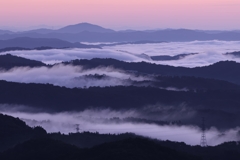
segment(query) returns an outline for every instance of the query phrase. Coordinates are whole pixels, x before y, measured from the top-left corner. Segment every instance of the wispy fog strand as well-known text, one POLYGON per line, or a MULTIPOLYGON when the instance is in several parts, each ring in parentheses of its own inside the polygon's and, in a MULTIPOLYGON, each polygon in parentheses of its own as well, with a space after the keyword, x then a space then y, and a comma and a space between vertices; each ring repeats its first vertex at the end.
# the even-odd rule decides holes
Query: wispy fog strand
POLYGON ((41 83, 45 84, 47 83, 59 86, 63 86, 71 88, 77 87, 79 88, 97 86, 101 87, 112 86, 117 86, 122 85, 126 86, 131 85, 131 81, 140 81, 147 80, 150 78, 139 76, 135 76, 129 73, 109 67, 102 68, 98 68, 86 70, 79 66, 61 65, 56 65, 50 68, 46 67, 39 67, 35 68, 21 67, 14 68, 10 70, 5 71, 5 70, 0 71, 0 79, 13 82, 28 83, 41 83))

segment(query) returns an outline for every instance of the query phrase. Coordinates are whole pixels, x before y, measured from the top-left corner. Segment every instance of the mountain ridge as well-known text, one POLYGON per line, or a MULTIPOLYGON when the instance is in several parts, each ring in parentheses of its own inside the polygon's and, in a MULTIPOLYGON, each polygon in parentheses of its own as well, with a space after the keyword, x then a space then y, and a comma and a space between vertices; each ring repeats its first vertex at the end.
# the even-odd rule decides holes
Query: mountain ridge
POLYGON ((130 30, 125 31, 127 32, 121 31, 115 31, 111 29, 107 29, 100 26, 88 23, 78 23, 80 24, 69 25, 59 29, 55 30, 42 28, 23 32, 14 32, 16 33, 10 31, 0 35, 0 39, 9 39, 19 37, 45 38, 56 38, 73 42, 119 42, 140 41, 144 40, 149 41, 158 41, 181 42, 192 41, 197 40, 202 41, 213 40, 236 41, 240 41, 240 32, 236 30, 230 31, 207 31, 201 30, 181 29, 149 30, 144 31, 130 30))
POLYGON ((114 30, 105 28, 98 25, 88 23, 84 22, 85 23, 81 23, 70 25, 68 25, 64 27, 57 29, 53 29, 41 28, 30 30, 19 32, 13 32, 6 30, 0 30, 0 34, 8 34, 13 33, 17 34, 30 33, 38 33, 42 34, 55 33, 71 33, 88 32, 93 32, 106 33, 115 32, 114 30))
POLYGON ((66 41, 54 38, 39 38, 21 37, 17 37, 19 38, 15 38, 6 40, 0 40, 0 49, 8 48, 12 47, 16 47, 27 48, 32 49, 40 47, 50 47, 58 49, 63 48, 100 48, 100 47, 93 45, 88 45, 77 42, 73 43, 66 41))

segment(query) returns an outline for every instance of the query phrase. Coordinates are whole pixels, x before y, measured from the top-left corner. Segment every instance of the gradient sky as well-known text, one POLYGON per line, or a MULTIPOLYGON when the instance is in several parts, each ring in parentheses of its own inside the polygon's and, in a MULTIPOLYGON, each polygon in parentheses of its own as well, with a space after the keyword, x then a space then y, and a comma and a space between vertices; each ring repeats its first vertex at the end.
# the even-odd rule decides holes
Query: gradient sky
POLYGON ((30 27, 45 25, 50 26, 57 27, 84 22, 94 23, 108 28, 112 28, 117 30, 122 29, 145 29, 168 28, 210 29, 220 29, 225 30, 240 29, 240 0, 0 0, 0 28, 9 28, 26 29, 30 27))

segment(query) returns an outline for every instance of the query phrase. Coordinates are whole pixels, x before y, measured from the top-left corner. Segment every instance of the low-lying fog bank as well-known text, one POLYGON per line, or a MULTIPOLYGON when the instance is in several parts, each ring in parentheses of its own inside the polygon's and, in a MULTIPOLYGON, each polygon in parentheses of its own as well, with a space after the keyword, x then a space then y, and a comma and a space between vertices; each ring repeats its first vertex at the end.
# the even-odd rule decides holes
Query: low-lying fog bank
MULTIPOLYGON (((71 133, 76 132, 76 126, 79 125, 80 131, 86 131, 104 133, 112 133, 110 134, 119 133, 131 132, 143 136, 164 140, 169 140, 173 141, 184 142, 191 145, 199 145, 201 136, 201 128, 196 126, 184 125, 172 124, 164 125, 160 125, 152 123, 136 122, 130 120, 128 121, 116 121, 116 119, 125 119, 129 117, 141 118, 143 116, 137 111, 132 110, 128 111, 113 111, 108 109, 98 110, 91 109, 80 112, 71 112, 55 113, 53 114, 41 112, 42 113, 31 113, 22 111, 18 111, 14 109, 7 111, 6 109, 1 113, 5 114, 10 115, 14 117, 18 117, 26 122, 30 126, 41 126, 45 129, 50 133, 52 132, 71 133)), ((224 142, 231 141, 236 141, 240 140, 240 128, 238 127, 222 131, 219 130, 214 127, 206 129, 206 133, 208 145, 217 145, 224 142)))
POLYGON ((132 85, 134 81, 137 82, 151 79, 151 77, 136 76, 136 75, 120 70, 109 67, 90 69, 86 70, 79 66, 73 66, 67 65, 67 66, 59 64, 54 66, 50 68, 46 67, 39 67, 35 68, 21 67, 14 68, 10 70, 4 70, 0 71, 0 80, 4 80, 12 82, 27 83, 41 83, 45 84, 49 83, 58 86, 64 86, 70 88, 75 88, 73 87, 81 88, 92 87, 96 86, 100 87, 113 86, 127 86, 132 85))

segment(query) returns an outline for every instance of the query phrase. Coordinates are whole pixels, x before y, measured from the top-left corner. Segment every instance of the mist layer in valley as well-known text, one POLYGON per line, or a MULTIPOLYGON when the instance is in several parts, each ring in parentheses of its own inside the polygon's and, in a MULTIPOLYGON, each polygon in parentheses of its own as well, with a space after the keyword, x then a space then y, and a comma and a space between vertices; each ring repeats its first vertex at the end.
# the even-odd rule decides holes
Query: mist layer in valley
MULTIPOLYGON (((80 129, 80 132, 88 131, 93 132, 97 132, 101 134, 117 134, 129 132, 139 135, 155 139, 164 140, 168 140, 180 142, 184 142, 190 145, 199 145, 201 134, 201 128, 196 126, 190 125, 182 125, 175 123, 163 124, 159 124, 151 122, 147 123, 143 121, 136 121, 137 119, 146 118, 146 115, 144 115, 139 111, 135 110, 123 111, 115 111, 108 109, 97 110, 93 109, 89 109, 81 112, 65 112, 52 114, 44 112, 32 113, 34 112, 26 112, 14 110, 8 111, 3 111, 3 113, 19 118, 26 122, 26 124, 32 127, 38 126, 42 126, 48 133, 57 132, 65 133, 65 134, 77 132, 75 127, 78 125, 80 129)), ((226 130, 219 130, 215 127, 211 127, 206 130, 208 145, 212 146, 220 144, 224 142, 233 141, 240 141, 240 129, 238 127, 226 130)), ((159 115, 159 117, 165 120, 169 119, 165 113, 165 116, 159 115)), ((198 122, 201 123, 201 120, 198 122)))
POLYGON ((134 85, 134 83, 142 82, 147 81, 152 79, 151 77, 135 75, 136 74, 126 72, 122 70, 115 69, 111 67, 100 67, 93 69, 85 69, 81 66, 77 66, 58 64, 60 65, 54 65, 53 67, 49 67, 45 66, 32 68, 26 67, 16 67, 9 70, 4 70, 0 71, 0 79, 12 82, 27 83, 33 83, 52 84, 58 86, 64 86, 70 88, 86 88, 96 86, 100 87, 113 86, 127 86, 134 85))
MULTIPOLYGON (((49 50, 13 51, 6 52, 8 53, 30 59, 41 61, 45 63, 52 64, 57 62, 68 61, 75 59, 81 59, 104 58, 111 58, 123 61, 130 62, 139 62, 143 61, 151 63, 164 64, 173 66, 196 67, 209 65, 220 61, 231 60, 235 61, 240 62, 239 58, 233 55, 227 54, 226 53, 240 50, 240 41, 193 41, 191 42, 170 42, 138 44, 129 44, 110 46, 106 46, 101 49, 53 49, 49 50), (168 56, 168 59, 155 61, 151 57, 154 56, 168 56), (176 57, 171 59, 171 56, 175 56, 176 57)), ((6 54, 5 52, 0 54, 6 54)))

